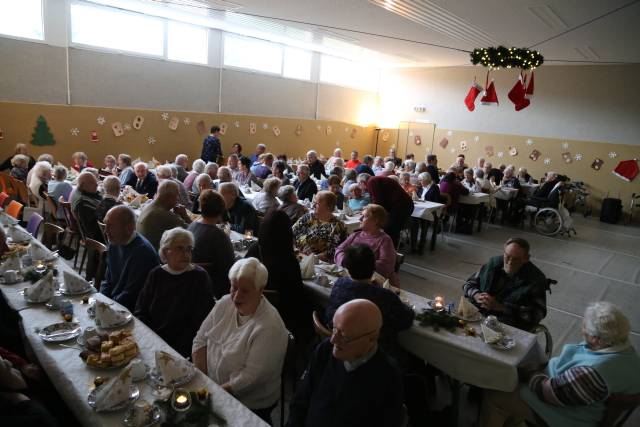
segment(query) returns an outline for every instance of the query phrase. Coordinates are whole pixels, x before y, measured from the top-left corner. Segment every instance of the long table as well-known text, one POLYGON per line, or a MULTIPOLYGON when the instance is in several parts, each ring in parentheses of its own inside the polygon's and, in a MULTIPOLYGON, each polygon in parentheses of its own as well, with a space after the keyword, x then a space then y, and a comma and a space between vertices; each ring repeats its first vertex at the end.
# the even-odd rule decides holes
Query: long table
POLYGON ((473 216, 477 218, 478 223, 477 227, 477 231, 480 232, 481 230, 483 218, 481 206, 490 201, 490 195, 485 193, 478 192, 466 195, 461 195, 457 201, 461 204, 470 205, 474 210, 473 216))
MULTIPOLYGON (((26 305, 18 291, 30 284, 24 282, 13 285, 0 285, 0 290, 13 308, 20 310, 25 335, 39 362, 58 391, 79 422, 86 426, 121 426, 125 410, 112 413, 99 413, 90 408, 87 402, 87 397, 95 376, 112 376, 118 374, 119 370, 100 370, 87 368, 79 356, 79 350, 43 342, 35 330, 63 320, 58 311, 47 310, 43 304, 26 305)), ((211 393, 211 404, 214 412, 224 418, 229 426, 267 426, 264 422, 198 369, 195 378, 183 387, 193 390, 206 386, 211 393)), ((135 318, 122 329, 130 330, 140 349, 140 358, 152 368, 155 364, 155 350, 162 350, 180 358, 178 353, 142 322, 135 318)), ((86 305, 81 304, 81 297, 69 297, 74 306, 74 318, 82 327, 95 326, 94 321, 89 318, 86 305)), ((151 402, 155 400, 151 386, 144 381, 135 383, 140 389, 140 398, 151 402)), ((90 298, 119 305, 100 293, 93 293, 90 298)), ((64 261, 60 260, 56 264, 60 272, 72 269, 64 261)), ((74 345, 74 340, 63 344, 74 345)), ((40 241, 32 240, 35 244, 40 245, 40 241)))
POLYGON ((437 237, 439 220, 442 215, 442 212, 445 206, 444 204, 427 201, 414 201, 414 209, 411 216, 415 218, 429 220, 427 221, 432 221, 432 228, 430 248, 432 252, 435 248, 437 237))

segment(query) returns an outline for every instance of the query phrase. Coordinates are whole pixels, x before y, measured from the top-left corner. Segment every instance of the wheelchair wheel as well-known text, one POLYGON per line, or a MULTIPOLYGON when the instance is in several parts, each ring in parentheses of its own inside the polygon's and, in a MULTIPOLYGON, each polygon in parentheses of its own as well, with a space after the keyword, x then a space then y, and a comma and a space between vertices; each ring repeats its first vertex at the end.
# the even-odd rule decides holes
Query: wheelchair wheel
POLYGON ((536 213, 534 221, 534 224, 536 231, 543 235, 548 236, 552 236, 558 233, 562 229, 563 223, 559 213, 556 209, 550 208, 543 208, 536 213))

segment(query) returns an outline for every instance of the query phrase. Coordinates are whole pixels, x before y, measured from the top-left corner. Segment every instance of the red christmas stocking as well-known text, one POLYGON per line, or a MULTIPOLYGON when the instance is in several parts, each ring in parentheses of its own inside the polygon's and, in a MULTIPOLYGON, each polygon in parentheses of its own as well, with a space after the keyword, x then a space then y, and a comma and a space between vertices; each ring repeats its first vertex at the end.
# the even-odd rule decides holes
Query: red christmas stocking
POLYGON ((464 101, 469 111, 474 111, 475 107, 475 101, 478 96, 482 90, 483 90, 481 86, 474 81, 464 101))
POLYGON ((531 86, 531 82, 530 81, 528 86, 527 83, 527 77, 525 74, 523 82, 524 95, 520 103, 516 105, 515 110, 518 111, 528 107, 530 104, 530 100, 528 95, 529 85, 533 91, 533 86, 531 86))
POLYGON ((518 80, 508 94, 509 99, 516 107, 516 111, 519 111, 518 106, 523 103, 523 101, 525 98, 525 88, 523 82, 521 74, 518 78, 518 80))

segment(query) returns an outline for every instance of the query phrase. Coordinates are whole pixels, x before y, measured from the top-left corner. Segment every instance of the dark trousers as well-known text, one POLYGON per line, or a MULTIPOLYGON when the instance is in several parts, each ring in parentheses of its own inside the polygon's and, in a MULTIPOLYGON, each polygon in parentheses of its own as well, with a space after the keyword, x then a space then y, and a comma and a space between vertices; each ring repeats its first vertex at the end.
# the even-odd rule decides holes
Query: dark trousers
POLYGON ((277 404, 277 403, 268 408, 260 409, 251 409, 252 412, 268 424, 272 425, 271 413, 277 404))
POLYGON ((426 244, 428 230, 431 222, 425 219, 412 217, 411 220, 410 236, 411 240, 411 246, 412 250, 416 250, 423 251, 426 244))

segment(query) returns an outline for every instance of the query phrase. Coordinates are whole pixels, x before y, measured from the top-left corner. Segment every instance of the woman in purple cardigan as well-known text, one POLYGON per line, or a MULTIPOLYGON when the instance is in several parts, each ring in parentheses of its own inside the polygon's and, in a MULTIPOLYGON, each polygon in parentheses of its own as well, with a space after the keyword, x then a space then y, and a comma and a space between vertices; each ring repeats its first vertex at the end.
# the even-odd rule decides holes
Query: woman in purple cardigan
POLYGON ((337 248, 334 259, 335 264, 342 266, 345 249, 355 244, 363 244, 369 246, 375 254, 375 271, 386 278, 390 280, 392 285, 398 286, 398 280, 395 270, 396 253, 394 245, 390 237, 385 232, 383 228, 387 220, 387 214, 385 210, 382 206, 375 204, 369 204, 363 211, 361 222, 361 229, 353 233, 337 248))
POLYGON ((458 205, 458 200, 460 195, 465 195, 469 194, 469 190, 465 187, 458 181, 455 173, 450 171, 445 174, 441 181, 439 185, 439 189, 441 194, 448 194, 451 198, 451 208, 456 209, 458 205))

